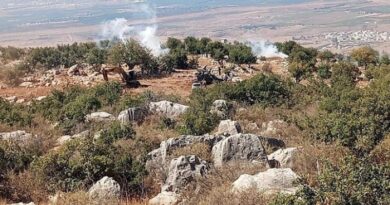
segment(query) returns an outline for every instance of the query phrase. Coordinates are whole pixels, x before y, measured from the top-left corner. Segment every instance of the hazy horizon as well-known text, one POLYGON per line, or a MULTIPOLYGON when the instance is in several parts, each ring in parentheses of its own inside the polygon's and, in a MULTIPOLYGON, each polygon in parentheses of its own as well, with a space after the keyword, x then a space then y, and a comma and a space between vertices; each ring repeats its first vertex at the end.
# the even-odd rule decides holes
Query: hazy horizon
POLYGON ((369 45, 381 50, 390 52, 390 38, 386 36, 390 31, 390 2, 382 0, 333 0, 329 1, 317 0, 202 0, 151 0, 147 1, 131 0, 38 0, 31 1, 14 0, 0 0, 0 46, 8 45, 25 47, 36 46, 49 46, 80 41, 95 41, 102 38, 103 26, 108 22, 118 19, 126 19, 122 26, 136 27, 141 30, 148 26, 152 26, 156 28, 155 34, 162 40, 171 36, 180 38, 185 36, 208 37, 215 39, 224 39, 244 41, 249 40, 269 40, 273 42, 277 41, 294 40, 305 46, 310 46, 320 49, 330 49, 338 52, 342 52, 356 46, 369 45))
POLYGON ((234 0, 189 0, 185 2, 178 0, 153 0, 140 2, 135 0, 121 0, 117 1, 97 0, 99 1, 85 0, 78 1, 72 0, 37 0, 33 1, 9 0, 0 0, 2 3, 0 7, 0 33, 9 32, 15 32, 26 31, 43 28, 48 28, 65 27, 69 25, 94 25, 117 18, 124 18, 130 21, 133 20, 151 18, 145 12, 136 10, 135 6, 142 4, 150 6, 154 10, 156 17, 162 17, 187 13, 198 12, 221 7, 247 6, 252 5, 301 3, 309 0, 265 0, 261 1, 255 0, 246 0, 242 1, 234 0))

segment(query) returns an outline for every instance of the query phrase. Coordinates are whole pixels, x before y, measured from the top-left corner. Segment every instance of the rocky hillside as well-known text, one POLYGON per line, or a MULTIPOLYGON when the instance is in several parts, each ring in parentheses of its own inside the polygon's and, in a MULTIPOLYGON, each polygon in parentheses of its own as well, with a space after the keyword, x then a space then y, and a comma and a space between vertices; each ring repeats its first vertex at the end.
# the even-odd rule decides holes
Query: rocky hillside
POLYGON ((2 50, 0 117, 0 204, 149 204, 153 205, 196 204, 206 205, 213 204, 276 204, 389 204, 390 180, 390 114, 390 60, 369 47, 355 49, 349 57, 304 47, 293 42, 277 43, 278 50, 288 55, 286 59, 256 58, 245 45, 207 41, 203 47, 200 39, 183 41, 170 39, 170 52, 166 56, 154 57, 130 41, 124 44, 125 51, 130 48, 143 53, 141 60, 133 62, 128 57, 118 58, 116 50, 123 51, 122 44, 115 44, 105 50, 84 51, 77 45, 71 48, 81 53, 76 57, 75 66, 60 57, 70 54, 60 48, 43 48, 27 50, 12 48, 2 50), (132 89, 116 74, 109 76, 109 82, 105 82, 102 74, 105 63, 112 64, 115 60, 127 72, 134 70, 141 86, 132 89), (50 52, 58 52, 59 62, 54 66, 50 52), (103 52, 94 59, 89 56, 96 52, 103 52))

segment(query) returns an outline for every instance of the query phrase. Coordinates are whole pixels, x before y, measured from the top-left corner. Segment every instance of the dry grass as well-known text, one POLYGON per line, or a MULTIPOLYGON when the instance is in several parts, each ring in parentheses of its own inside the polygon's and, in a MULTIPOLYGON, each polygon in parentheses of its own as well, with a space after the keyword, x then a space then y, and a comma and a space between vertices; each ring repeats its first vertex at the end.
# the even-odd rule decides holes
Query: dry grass
POLYGON ((102 202, 94 202, 90 200, 87 192, 83 191, 76 191, 78 192, 67 193, 63 193, 59 194, 56 205, 88 205, 105 204, 115 205, 113 204, 121 205, 146 205, 148 201, 148 199, 135 199, 123 198, 119 200, 114 200, 116 199, 109 200, 102 202))
POLYGON ((380 164, 384 164, 389 162, 390 160, 390 134, 384 138, 380 144, 379 144, 372 150, 371 155, 371 156, 376 163, 380 164))
POLYGON ((270 196, 266 196, 259 192, 255 190, 249 190, 244 192, 236 193, 231 193, 230 186, 226 185, 227 186, 220 186, 215 188, 204 197, 200 197, 195 201, 189 203, 189 204, 204 205, 260 205, 265 205, 269 203, 271 198, 270 196))
POLYGON ((10 198, 16 201, 33 201, 37 202, 46 201, 48 193, 47 194, 42 185, 42 184, 36 182, 36 181, 30 172, 26 171, 27 172, 16 174, 12 173, 8 173, 7 175, 8 183, 9 187, 12 187, 12 195, 10 198))
POLYGON ((326 161, 328 161, 335 165, 339 164, 342 159, 347 155, 349 151, 346 148, 336 144, 328 144, 316 142, 311 142, 302 138, 302 143, 298 146, 299 150, 297 154, 293 159, 293 165, 292 169, 300 176, 307 180, 307 182, 310 186, 314 186, 318 183, 316 178, 321 171, 321 169, 326 161))
POLYGON ((254 193, 256 191, 252 190, 238 194, 233 194, 230 192, 232 183, 236 180, 243 174, 255 174, 265 170, 265 166, 263 165, 247 164, 236 163, 225 166, 222 168, 213 170, 206 178, 201 178, 195 183, 191 184, 183 194, 184 199, 188 200, 187 204, 192 205, 199 204, 203 205, 214 204, 225 204, 229 205, 238 204, 267 204, 263 203, 264 199, 260 194, 254 193))
POLYGON ((161 128, 161 121, 160 117, 156 115, 152 115, 152 116, 147 117, 144 122, 140 125, 138 125, 134 126, 134 129, 139 137, 141 137, 151 142, 153 142, 158 144, 162 141, 167 139, 170 138, 176 137, 180 135, 176 130, 171 129, 167 129, 161 128))
MULTIPOLYGON (((87 193, 83 191, 77 191, 79 192, 60 194, 59 197, 58 196, 56 205, 78 205, 87 204, 91 204, 91 201, 90 201, 87 193)), ((117 201, 116 205, 118 203, 117 201)))
POLYGON ((244 128, 246 124, 254 122, 259 125, 260 125, 265 122, 267 122, 276 118, 277 118, 277 114, 274 109, 269 108, 267 109, 254 105, 256 106, 242 107, 245 109, 242 109, 238 108, 238 110, 235 116, 235 120, 239 121, 244 128))
POLYGON ((172 151, 171 155, 170 153, 170 158, 176 158, 180 156, 182 156, 195 155, 203 160, 210 162, 212 161, 211 150, 210 146, 204 143, 197 143, 190 146, 186 146, 184 147, 178 148, 172 151))
POLYGON ((24 75, 22 71, 15 68, 6 68, 2 67, 1 69, 0 67, 0 81, 4 83, 9 86, 16 86, 23 82, 22 79, 23 75, 24 75))

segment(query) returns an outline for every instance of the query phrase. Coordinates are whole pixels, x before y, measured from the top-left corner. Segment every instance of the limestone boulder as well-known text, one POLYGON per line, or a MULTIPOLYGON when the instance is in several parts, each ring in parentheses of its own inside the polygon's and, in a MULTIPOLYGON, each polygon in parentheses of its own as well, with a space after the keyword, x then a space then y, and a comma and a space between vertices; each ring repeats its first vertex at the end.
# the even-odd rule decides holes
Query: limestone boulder
POLYGON ((223 166, 226 163, 230 161, 252 161, 254 160, 266 163, 267 161, 267 155, 262 143, 263 143, 264 138, 251 134, 237 134, 226 138, 218 142, 212 149, 212 154, 213 158, 214 166, 219 167, 223 166))
POLYGON ((292 168, 293 164, 293 160, 297 153, 298 149, 294 147, 290 147, 292 148, 280 149, 267 156, 269 161, 275 160, 279 166, 279 167, 286 168, 292 168))
POLYGON ((169 167, 168 176, 162 188, 162 192, 167 191, 179 193, 188 183, 206 175, 209 168, 207 162, 201 159, 194 155, 187 156, 181 156, 172 160, 169 167))
POLYGON ((15 96, 11 96, 9 97, 5 97, 4 99, 9 102, 12 103, 14 103, 19 99, 15 96))
POLYGON ((0 139, 2 140, 6 140, 20 142, 26 142, 32 139, 33 135, 25 131, 17 130, 19 131, 7 132, 1 132, 0 135, 0 139))
POLYGON ((89 198, 94 201, 103 203, 104 202, 119 199, 120 195, 120 185, 112 178, 105 176, 97 182, 89 189, 88 194, 89 198))
POLYGON ((115 120, 115 118, 112 114, 105 112, 96 112, 89 114, 85 116, 86 121, 89 122, 106 122, 115 120))
POLYGON ((240 176, 233 184, 233 192, 241 192, 250 190, 254 189, 260 192, 271 193, 275 193, 294 194, 299 188, 293 183, 300 177, 289 168, 285 168, 283 169, 268 169, 267 171, 261 172, 255 175, 251 175, 245 174, 240 176))
POLYGON ((84 131, 80 133, 73 135, 66 135, 62 136, 59 138, 58 138, 56 142, 57 146, 60 146, 70 141, 70 140, 83 138, 88 136, 89 134, 90 136, 90 132, 91 131, 87 130, 85 131, 84 131))
POLYGON ((206 134, 201 136, 183 135, 176 138, 171 138, 162 142, 161 143, 159 148, 152 151, 148 153, 147 158, 146 167, 148 171, 158 170, 165 166, 167 162, 168 153, 175 149, 187 146, 190 146, 197 143, 203 143, 207 145, 211 148, 218 142, 226 137, 219 135, 210 135, 206 134))
POLYGON ((71 66, 68 70, 67 72, 68 76, 73 76, 78 74, 79 72, 80 67, 77 63, 76 65, 71 66))
POLYGON ((34 84, 31 82, 24 82, 22 83, 18 86, 23 87, 29 88, 33 87, 34 84))
POLYGON ((47 96, 40 96, 34 99, 37 101, 41 101, 47 98, 47 96))
POLYGON ((174 192, 167 192, 163 191, 153 198, 149 200, 149 205, 173 205, 177 204, 178 201, 180 196, 174 192))
POLYGON ((147 114, 148 111, 146 109, 138 107, 135 107, 131 108, 121 111, 118 116, 118 119, 123 125, 128 124, 131 122, 138 122, 143 120, 147 114))
POLYGON ((233 135, 241 133, 242 131, 240 124, 236 121, 228 120, 224 120, 222 121, 221 121, 218 127, 218 134, 227 135, 233 135))
POLYGON ((216 115, 222 119, 226 119, 228 116, 229 112, 229 108, 227 102, 224 100, 217 100, 215 101, 214 101, 211 107, 210 112, 211 113, 216 115))
POLYGON ((149 105, 149 110, 152 112, 164 115, 168 117, 173 118, 177 117, 183 114, 188 110, 189 106, 179 104, 168 101, 162 101, 158 102, 151 102, 149 105))

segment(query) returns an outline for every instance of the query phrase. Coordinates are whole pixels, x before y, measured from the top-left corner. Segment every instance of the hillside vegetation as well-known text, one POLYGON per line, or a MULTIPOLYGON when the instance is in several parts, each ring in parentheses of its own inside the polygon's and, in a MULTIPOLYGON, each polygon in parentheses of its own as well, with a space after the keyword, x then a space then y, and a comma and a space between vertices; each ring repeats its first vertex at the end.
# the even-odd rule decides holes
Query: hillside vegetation
MULTIPOLYGON (((256 174, 269 166, 252 167, 242 166, 238 163, 211 170, 208 176, 191 182, 180 193, 188 204, 239 204, 272 204, 390 204, 390 59, 369 47, 356 48, 349 56, 303 47, 293 41, 276 43, 277 49, 287 55, 289 76, 280 76, 266 70, 240 82, 222 82, 193 90, 189 98, 150 91, 141 94, 125 93, 125 87, 117 81, 103 83, 92 87, 76 86, 55 90, 44 99, 22 104, 11 103, 0 97, 0 131, 5 132, 24 130, 33 135, 27 140, 6 140, 0 132, 0 198, 5 202, 24 202, 47 203, 50 196, 61 193, 57 204, 88 204, 92 202, 87 192, 97 181, 106 176, 113 178, 120 186, 120 200, 108 203, 135 204, 144 204, 160 191, 160 185, 168 178, 164 174, 151 172, 147 165, 151 151, 159 147, 161 142, 170 138, 179 139, 181 135, 202 136, 208 133, 215 133, 221 120, 230 119, 239 122, 243 132, 282 140, 286 147, 297 147, 299 151, 290 168, 301 177, 295 182, 300 190, 292 194, 275 193, 267 194, 253 190, 232 195, 230 191, 233 182, 242 174, 256 174), (126 123, 115 117, 107 121, 89 120, 86 115, 102 110, 117 117, 122 111, 131 108, 149 109, 150 103, 164 100, 189 106, 186 111, 175 117, 149 112, 141 119, 126 123), (283 121, 285 125, 268 134, 261 129, 271 121, 283 121), (216 100, 227 101, 226 112, 222 115, 211 111, 216 100), (64 135, 73 138, 63 143, 58 143, 64 135), (82 132, 84 137, 74 137, 82 132)), ((133 40, 122 42, 81 43, 56 47, 21 49, 10 47, 1 49, 1 60, 3 64, 18 61, 13 67, 0 67, 1 81, 9 83, 26 73, 72 66, 78 63, 86 63, 98 68, 103 64, 120 65, 124 64, 130 68, 140 66, 140 76, 158 77, 164 73, 168 75, 179 68, 192 69, 198 66, 194 56, 207 55, 223 64, 229 63, 248 68, 258 60, 247 45, 240 43, 223 43, 206 38, 189 37, 183 40, 169 38, 165 45, 169 52, 157 58, 133 40)), ((167 152, 167 160, 182 156, 195 155, 212 165, 214 159, 209 146, 204 143, 196 143, 167 152)), ((270 146, 264 148, 268 155, 277 150, 270 146)), ((224 71, 233 68, 223 67, 224 71)))

